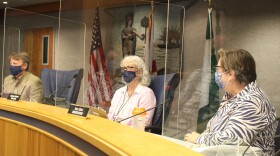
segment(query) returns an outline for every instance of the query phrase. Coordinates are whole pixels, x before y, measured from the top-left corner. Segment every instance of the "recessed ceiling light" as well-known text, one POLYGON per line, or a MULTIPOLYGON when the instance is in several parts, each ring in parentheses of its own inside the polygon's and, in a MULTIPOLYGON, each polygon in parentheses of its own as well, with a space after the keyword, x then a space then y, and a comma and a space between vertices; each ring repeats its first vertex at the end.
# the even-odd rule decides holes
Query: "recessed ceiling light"
POLYGON ((9 3, 7 1, 3 1, 3 5, 4 3, 5 5, 9 3))

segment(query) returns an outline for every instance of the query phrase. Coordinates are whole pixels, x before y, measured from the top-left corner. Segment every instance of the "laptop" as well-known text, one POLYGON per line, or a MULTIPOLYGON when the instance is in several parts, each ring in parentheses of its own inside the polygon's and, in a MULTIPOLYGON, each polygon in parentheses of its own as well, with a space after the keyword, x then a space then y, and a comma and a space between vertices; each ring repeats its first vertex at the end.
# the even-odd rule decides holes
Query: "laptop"
POLYGON ((100 107, 90 107, 89 111, 89 115, 90 114, 104 118, 107 118, 107 114, 105 110, 100 107))

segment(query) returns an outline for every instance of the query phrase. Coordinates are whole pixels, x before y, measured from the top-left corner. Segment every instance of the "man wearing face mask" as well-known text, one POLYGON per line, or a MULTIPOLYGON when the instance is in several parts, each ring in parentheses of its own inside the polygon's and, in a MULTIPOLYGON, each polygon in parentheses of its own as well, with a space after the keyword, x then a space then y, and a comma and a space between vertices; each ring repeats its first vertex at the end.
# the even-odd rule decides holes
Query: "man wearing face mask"
POLYGON ((12 75, 7 76, 4 80, 4 88, 3 92, 7 94, 8 93, 12 93, 21 95, 20 99, 23 100, 27 101, 38 102, 39 103, 43 101, 43 97, 44 97, 42 81, 37 77, 28 71, 30 60, 30 59, 29 55, 25 52, 19 52, 17 53, 13 53, 9 56, 10 66, 10 74, 12 75))
POLYGON ((198 144, 204 144, 210 146, 214 145, 229 144, 257 147, 261 148, 264 155, 272 155, 274 148, 274 136, 276 129, 276 113, 274 108, 270 103, 268 98, 264 92, 259 86, 256 80, 257 76, 255 62, 250 53, 242 49, 232 50, 228 51, 224 50, 219 50, 218 55, 219 60, 216 67, 215 80, 219 87, 226 92, 217 112, 208 123, 205 131, 201 134, 194 132, 185 135, 185 139, 186 141, 198 144))
MULTIPOLYGON (((143 59, 135 55, 133 56, 127 56, 122 60, 120 65, 122 70, 122 78, 126 86, 121 88, 116 91, 112 99, 111 104, 108 115, 108 119, 112 120, 117 122, 128 117, 132 116, 132 112, 135 107, 142 107, 146 110, 155 107, 156 103, 156 99, 154 94, 152 90, 148 87, 151 81, 143 59)), ((154 114, 154 109, 147 112, 145 125, 148 126, 150 125, 154 114)), ((132 118, 119 122, 125 125, 132 126, 132 118)))

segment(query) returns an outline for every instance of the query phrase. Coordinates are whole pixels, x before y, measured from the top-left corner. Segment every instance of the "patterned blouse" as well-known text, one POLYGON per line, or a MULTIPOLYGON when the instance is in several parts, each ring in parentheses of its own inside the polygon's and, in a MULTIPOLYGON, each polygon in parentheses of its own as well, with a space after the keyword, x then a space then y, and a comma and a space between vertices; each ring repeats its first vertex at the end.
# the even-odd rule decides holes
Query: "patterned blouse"
POLYGON ((256 81, 247 85, 240 93, 233 97, 232 97, 227 93, 224 95, 223 100, 217 112, 211 119, 208 123, 206 129, 199 137, 197 141, 200 144, 212 145, 227 144, 237 144, 239 140, 240 145, 247 145, 252 144, 250 146, 262 148, 264 155, 271 155, 274 150, 274 138, 271 136, 275 135, 276 127, 276 113, 274 107, 270 103, 264 91, 260 89, 256 81))

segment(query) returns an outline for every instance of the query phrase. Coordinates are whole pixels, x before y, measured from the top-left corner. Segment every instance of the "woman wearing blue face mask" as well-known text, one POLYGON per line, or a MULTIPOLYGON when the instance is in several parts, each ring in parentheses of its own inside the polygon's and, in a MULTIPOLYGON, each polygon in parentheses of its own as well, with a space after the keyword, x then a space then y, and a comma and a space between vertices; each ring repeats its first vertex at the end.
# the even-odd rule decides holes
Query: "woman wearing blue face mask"
MULTIPOLYGON (((156 100, 155 96, 153 92, 149 87, 150 81, 149 73, 146 68, 145 64, 142 58, 135 56, 126 56, 121 62, 122 79, 126 85, 116 91, 112 99, 111 104, 108 115, 108 119, 115 121, 119 121, 128 117, 132 116, 132 112, 135 107, 142 107, 146 109, 146 110, 155 106, 156 104, 156 100)), ((146 126, 150 125, 155 110, 147 111, 146 120, 146 126)), ((121 122, 123 124, 130 126, 132 125, 132 119, 128 119, 121 122)))
POLYGON ((217 112, 208 123, 205 131, 201 134, 194 132, 185 135, 185 140, 189 142, 200 144, 205 144, 209 146, 224 144, 238 144, 248 146, 248 145, 262 149, 263 155, 272 155, 274 148, 274 136, 276 129, 276 115, 274 107, 270 103, 268 98, 262 89, 261 89, 256 81, 257 75, 255 62, 250 53, 242 49, 228 51, 224 50, 219 50, 218 55, 219 60, 216 67, 215 80, 219 87, 226 92, 217 112))
POLYGON ((41 81, 40 78, 39 78, 28 71, 30 60, 30 58, 26 52, 20 52, 16 53, 12 53, 9 57, 10 65, 9 67, 11 75, 7 76, 4 80, 4 87, 3 93, 7 94, 10 93, 21 95, 20 99, 23 100, 27 101, 38 102, 39 103, 43 101, 44 94, 43 91, 43 86, 41 81))

